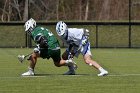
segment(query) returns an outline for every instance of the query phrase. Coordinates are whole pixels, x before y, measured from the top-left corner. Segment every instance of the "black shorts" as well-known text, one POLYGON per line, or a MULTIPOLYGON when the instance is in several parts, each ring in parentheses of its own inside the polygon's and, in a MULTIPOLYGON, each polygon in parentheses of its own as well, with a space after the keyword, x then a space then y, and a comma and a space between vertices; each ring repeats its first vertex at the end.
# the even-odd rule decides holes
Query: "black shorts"
POLYGON ((42 59, 48 58, 46 59, 52 58, 54 62, 57 62, 61 60, 61 53, 60 49, 55 50, 47 49, 40 49, 40 57, 44 58, 42 59))

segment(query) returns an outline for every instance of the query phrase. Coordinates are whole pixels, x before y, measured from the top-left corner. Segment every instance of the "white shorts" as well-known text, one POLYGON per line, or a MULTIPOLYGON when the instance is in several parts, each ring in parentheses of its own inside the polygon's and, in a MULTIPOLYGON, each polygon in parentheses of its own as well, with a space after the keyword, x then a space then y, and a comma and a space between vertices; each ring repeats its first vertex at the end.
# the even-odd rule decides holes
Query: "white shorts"
MULTIPOLYGON (((92 55, 90 49, 90 42, 87 42, 86 45, 82 46, 82 48, 74 55, 77 57, 78 57, 80 53, 84 56, 86 54, 90 55, 91 57, 92 55)), ((74 51, 77 51, 77 48, 75 48, 74 51)))

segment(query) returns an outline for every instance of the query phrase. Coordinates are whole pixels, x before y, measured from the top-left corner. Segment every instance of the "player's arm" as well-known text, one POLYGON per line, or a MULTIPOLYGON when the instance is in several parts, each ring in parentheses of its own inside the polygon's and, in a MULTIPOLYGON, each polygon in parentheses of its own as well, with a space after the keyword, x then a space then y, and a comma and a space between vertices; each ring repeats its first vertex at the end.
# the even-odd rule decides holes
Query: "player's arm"
POLYGON ((73 51, 72 50, 73 45, 71 43, 66 50, 62 55, 62 57, 65 61, 66 60, 69 58, 69 54, 73 51))
POLYGON ((67 47, 66 51, 69 52, 72 50, 73 45, 71 43, 68 48, 67 47))
POLYGON ((88 42, 89 38, 89 30, 87 29, 83 29, 84 33, 83 35, 84 37, 82 39, 82 43, 81 41, 82 45, 84 45, 88 42))
POLYGON ((34 40, 35 40, 36 43, 40 45, 38 46, 41 48, 48 48, 48 41, 46 37, 42 35, 37 35, 34 40))

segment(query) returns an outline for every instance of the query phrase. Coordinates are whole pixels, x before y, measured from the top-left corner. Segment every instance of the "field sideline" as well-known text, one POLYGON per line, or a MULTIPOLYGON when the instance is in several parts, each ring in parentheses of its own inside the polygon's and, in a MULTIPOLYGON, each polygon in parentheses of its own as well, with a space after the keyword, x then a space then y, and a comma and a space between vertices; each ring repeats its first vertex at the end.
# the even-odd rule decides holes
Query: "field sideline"
MULTIPOLYGON (((87 65, 83 62, 82 57, 83 56, 79 56, 79 59, 74 58, 78 65, 77 74, 75 75, 70 76, 66 76, 62 75, 68 69, 65 67, 55 67, 53 64, 51 58, 50 60, 44 59, 46 60, 39 59, 35 69, 36 75, 37 76, 31 77, 21 77, 21 74, 26 71, 28 66, 28 62, 26 61, 22 64, 18 62, 17 57, 18 54, 27 54, 33 51, 31 50, 33 49, 21 48, 0 48, 0 54, 1 52, 0 61, 0 93, 140 93, 140 49, 91 49, 93 55, 93 59, 95 60, 105 68, 109 71, 109 75, 104 77, 97 77, 98 71, 87 65)), ((64 51, 64 49, 61 50, 64 51)))

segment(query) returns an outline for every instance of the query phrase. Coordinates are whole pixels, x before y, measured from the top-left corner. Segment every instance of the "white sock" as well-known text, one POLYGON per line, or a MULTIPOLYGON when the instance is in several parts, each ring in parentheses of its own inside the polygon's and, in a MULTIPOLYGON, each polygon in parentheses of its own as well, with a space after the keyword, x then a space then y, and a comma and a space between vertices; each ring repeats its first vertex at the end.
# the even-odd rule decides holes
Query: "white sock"
POLYGON ((105 71, 101 66, 99 69, 100 72, 104 72, 105 71))
POLYGON ((34 71, 32 68, 28 67, 29 71, 35 72, 34 71))

